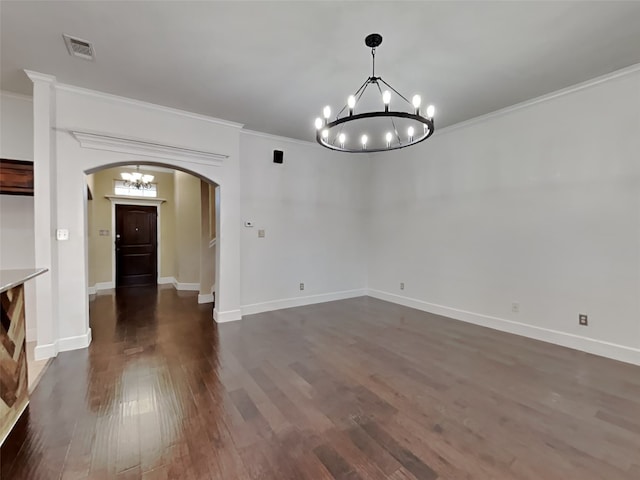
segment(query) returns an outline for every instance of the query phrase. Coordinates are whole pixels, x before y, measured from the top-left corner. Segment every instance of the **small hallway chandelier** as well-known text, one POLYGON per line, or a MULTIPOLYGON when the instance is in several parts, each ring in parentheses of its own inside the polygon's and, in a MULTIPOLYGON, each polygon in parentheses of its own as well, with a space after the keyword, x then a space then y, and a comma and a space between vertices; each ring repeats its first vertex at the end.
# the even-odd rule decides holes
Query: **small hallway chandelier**
POLYGON ((371 49, 372 61, 372 73, 354 94, 348 97, 347 102, 332 121, 330 106, 324 106, 323 118, 318 117, 315 121, 317 143, 325 147, 340 152, 359 153, 389 151, 407 147, 424 141, 433 134, 435 108, 431 104, 421 112, 421 95, 414 95, 410 101, 383 79, 375 74, 375 59, 376 49, 382 42, 382 36, 374 32, 365 38, 365 45, 371 49), (367 104, 362 100, 366 90, 373 85, 377 99, 373 105, 374 110, 367 110, 367 104), (408 105, 407 111, 395 108, 398 102, 402 105, 408 105))
POLYGON ((140 173, 138 164, 135 172, 122 172, 121 177, 125 186, 135 188, 140 190, 145 189, 151 188, 154 177, 153 175, 145 174, 140 173))

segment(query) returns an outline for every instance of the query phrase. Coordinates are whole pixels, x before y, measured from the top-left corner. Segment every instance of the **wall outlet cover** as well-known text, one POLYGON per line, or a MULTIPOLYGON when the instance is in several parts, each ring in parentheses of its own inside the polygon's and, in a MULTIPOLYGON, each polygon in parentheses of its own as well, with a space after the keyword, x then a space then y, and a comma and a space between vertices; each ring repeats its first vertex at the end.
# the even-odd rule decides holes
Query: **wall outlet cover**
POLYGON ((585 314, 579 314, 579 325, 586 326, 588 326, 588 316, 585 314))
POLYGON ((67 229, 57 229, 56 234, 56 236, 57 240, 61 241, 65 241, 69 239, 69 230, 67 229))

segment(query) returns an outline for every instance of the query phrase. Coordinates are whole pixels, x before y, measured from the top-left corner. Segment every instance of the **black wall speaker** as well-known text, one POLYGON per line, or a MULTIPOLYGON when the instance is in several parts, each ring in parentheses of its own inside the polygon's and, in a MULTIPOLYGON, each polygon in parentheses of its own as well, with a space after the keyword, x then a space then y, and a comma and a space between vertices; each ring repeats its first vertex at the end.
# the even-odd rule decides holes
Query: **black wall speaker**
POLYGON ((282 164, 283 162, 283 158, 284 152, 280 150, 274 150, 273 153, 273 162, 277 164, 282 164))

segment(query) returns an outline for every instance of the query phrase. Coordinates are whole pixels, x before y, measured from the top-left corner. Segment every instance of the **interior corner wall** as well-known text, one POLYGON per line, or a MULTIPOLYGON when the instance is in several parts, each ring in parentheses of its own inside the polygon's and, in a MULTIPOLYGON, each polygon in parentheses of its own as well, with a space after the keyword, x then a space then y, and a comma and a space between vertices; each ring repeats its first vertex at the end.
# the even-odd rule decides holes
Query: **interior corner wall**
POLYGON ((242 282, 241 289, 242 312, 245 314, 366 294, 366 259, 368 202, 369 162, 367 156, 344 155, 326 150, 314 144, 247 132, 242 132, 240 142, 242 196, 241 200, 243 225, 241 233, 242 256, 241 261, 242 282), (284 151, 284 162, 280 164, 273 163, 273 153, 275 149, 284 151), (264 237, 258 235, 262 229, 264 237), (299 289, 304 282, 304 290, 299 289))
MULTIPOLYGON (((33 268, 35 261, 34 230, 34 200, 33 196, 13 195, 0 195, 0 269, 33 268)), ((33 161, 33 102, 31 98, 0 91, 0 158, 33 161)), ((33 282, 26 282, 25 287, 25 314, 27 325, 27 341, 32 341, 36 339, 36 325, 33 282)))
POLYGON ((180 284, 198 285, 195 289, 199 290, 200 280, 200 250, 201 230, 200 179, 184 172, 176 171, 174 175, 174 188, 176 216, 176 255, 177 263, 176 280, 180 284))
POLYGON ((372 188, 371 245, 368 261, 370 295, 456 318, 640 364, 640 134, 640 72, 634 72, 523 107, 435 134, 430 140, 412 149, 373 156, 372 188), (588 314, 589 327, 578 326, 578 313, 588 314))
POLYGON ((212 295, 215 285, 215 248, 216 250, 215 239, 215 204, 213 200, 215 193, 215 186, 206 182, 201 180, 200 183, 200 212, 201 218, 200 223, 201 227, 200 244, 200 271, 199 302, 205 299, 210 302, 213 298, 212 295), (214 223, 214 228, 211 227, 211 223, 214 223), (213 238, 210 236, 213 232, 213 238))

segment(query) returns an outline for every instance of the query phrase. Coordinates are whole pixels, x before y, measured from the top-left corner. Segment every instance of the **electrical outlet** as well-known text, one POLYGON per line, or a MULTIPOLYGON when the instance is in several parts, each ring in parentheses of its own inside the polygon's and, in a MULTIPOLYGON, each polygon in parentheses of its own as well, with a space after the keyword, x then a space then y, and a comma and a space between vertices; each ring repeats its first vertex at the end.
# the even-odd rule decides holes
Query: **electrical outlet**
POLYGON ((588 326, 588 318, 587 314, 579 314, 579 325, 584 326, 588 326))
POLYGON ((58 241, 64 241, 69 240, 69 230, 67 229, 57 229, 56 232, 56 237, 58 241))
POLYGON ((258 237, 260 238, 264 238, 265 236, 265 230, 263 229, 259 229, 258 232, 258 237))
POLYGON ((302 291, 303 291, 305 287, 304 283, 300 283, 299 285, 299 289, 302 291))
POLYGON ((519 302, 513 302, 512 304, 512 308, 511 308, 513 313, 519 313, 520 309, 520 305, 519 302))
POLYGON ((404 290, 405 286, 404 282, 401 282, 400 285, 400 290, 404 290))

